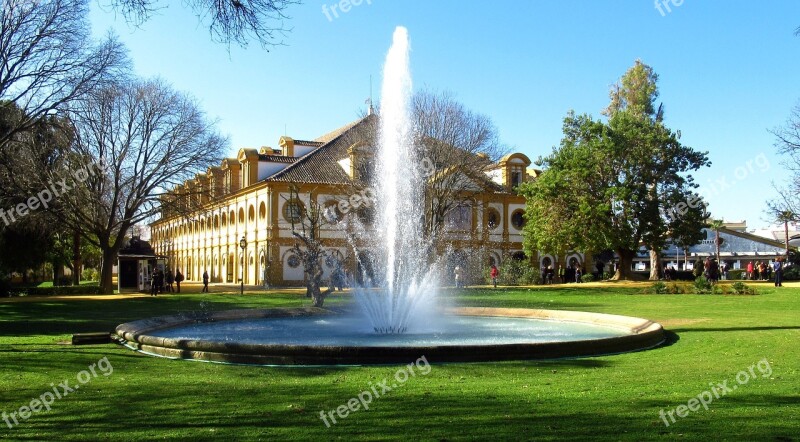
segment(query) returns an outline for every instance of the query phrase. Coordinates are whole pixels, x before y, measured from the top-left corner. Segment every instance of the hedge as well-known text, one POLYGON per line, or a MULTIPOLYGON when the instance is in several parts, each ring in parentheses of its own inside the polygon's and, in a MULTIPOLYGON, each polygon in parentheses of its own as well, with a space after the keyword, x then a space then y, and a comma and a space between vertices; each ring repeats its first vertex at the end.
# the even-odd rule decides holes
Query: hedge
POLYGON ((58 295, 62 296, 67 295, 96 295, 103 294, 102 288, 98 286, 87 285, 83 286, 64 286, 42 287, 21 287, 5 286, 0 283, 0 296, 54 296, 58 295))

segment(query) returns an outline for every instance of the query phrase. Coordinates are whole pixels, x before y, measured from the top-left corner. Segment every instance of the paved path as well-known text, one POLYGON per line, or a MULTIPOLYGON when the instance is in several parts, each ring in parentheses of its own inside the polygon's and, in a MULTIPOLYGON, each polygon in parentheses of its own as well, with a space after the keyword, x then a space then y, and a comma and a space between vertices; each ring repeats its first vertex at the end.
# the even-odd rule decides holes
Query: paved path
MULTIPOLYGON (((110 295, 81 295, 59 296, 31 296, 4 298, 0 298, 0 303, 29 302, 69 301, 92 300, 112 300, 129 299, 150 297, 149 294, 134 292, 110 295)), ((552 289, 601 288, 634 288, 639 287, 644 288, 650 285, 653 281, 614 281, 610 282, 596 282, 576 284, 554 284, 546 286, 498 286, 498 289, 539 289, 543 288, 552 289)), ((245 285, 245 295, 295 294, 299 296, 305 295, 306 288, 275 288, 266 290, 261 286, 251 286, 245 285)), ((213 283, 209 285, 209 296, 216 294, 231 294, 238 295, 240 291, 240 285, 236 284, 213 283)), ((165 293, 158 296, 201 295, 202 283, 181 283, 182 293, 165 293)), ((747 284, 760 289, 774 288, 774 283, 769 281, 742 281, 747 284)), ((783 287, 800 288, 800 281, 783 282, 783 287)), ((493 289, 491 285, 475 285, 467 288, 493 289)), ((350 288, 338 293, 351 294, 350 288)), ((456 288, 444 286, 443 289, 451 291, 456 288)))

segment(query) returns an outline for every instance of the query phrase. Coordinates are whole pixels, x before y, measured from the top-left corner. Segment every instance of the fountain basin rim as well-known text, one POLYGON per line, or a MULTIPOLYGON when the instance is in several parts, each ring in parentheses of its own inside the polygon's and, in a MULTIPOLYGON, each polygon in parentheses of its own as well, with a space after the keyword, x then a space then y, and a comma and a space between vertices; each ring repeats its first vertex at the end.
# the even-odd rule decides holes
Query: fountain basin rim
POLYGON ((144 353, 171 358, 260 365, 354 365, 408 363, 424 355, 431 362, 476 362, 596 356, 641 350, 656 347, 664 343, 665 335, 661 325, 646 319, 615 315, 574 311, 510 308, 464 307, 446 310, 448 314, 471 316, 524 318, 586 323, 624 330, 628 334, 621 336, 563 342, 547 342, 481 345, 405 346, 388 347, 295 345, 279 344, 252 344, 227 341, 196 340, 159 337, 151 334, 161 329, 196 323, 246 319, 300 317, 334 315, 341 313, 334 310, 315 308, 286 308, 230 310, 206 313, 190 313, 145 319, 122 324, 117 327, 116 333, 124 344, 144 353))

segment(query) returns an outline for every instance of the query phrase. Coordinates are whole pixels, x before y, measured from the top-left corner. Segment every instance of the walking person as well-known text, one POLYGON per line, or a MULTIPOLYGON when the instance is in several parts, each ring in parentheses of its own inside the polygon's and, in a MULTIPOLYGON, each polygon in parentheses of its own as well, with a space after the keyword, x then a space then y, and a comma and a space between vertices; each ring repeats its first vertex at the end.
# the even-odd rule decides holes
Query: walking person
POLYGON ((157 272, 156 286, 158 293, 164 294, 164 285, 165 277, 164 272, 160 269, 158 269, 157 272))
POLYGON ((176 292, 180 294, 180 283, 184 280, 184 276, 179 269, 176 270, 175 281, 177 289, 176 292))
POLYGON ((748 280, 752 280, 754 277, 754 265, 753 261, 749 261, 747 265, 747 278, 748 280))
POLYGON ((174 291, 173 283, 174 281, 174 276, 171 270, 172 269, 167 269, 165 274, 166 290, 168 292, 173 293, 174 291))
POLYGON ((157 296, 157 274, 158 270, 157 268, 152 271, 150 279, 151 286, 150 289, 150 295, 153 296, 157 296))
POLYGON ((460 288, 462 287, 461 276, 462 271, 460 266, 456 265, 454 269, 454 274, 455 284, 456 288, 460 288))
POLYGON ((492 264, 491 267, 490 274, 494 288, 497 288, 497 278, 499 274, 499 271, 495 264, 492 264))
POLYGON ((576 266, 575 271, 575 282, 578 283, 582 283, 582 270, 580 266, 576 266))
POLYGON ((565 271, 564 267, 563 267, 559 265, 558 270, 558 275, 560 280, 562 284, 564 284, 568 281, 566 281, 565 271))
POLYGON ((782 259, 777 257, 772 267, 775 277, 774 282, 775 280, 775 287, 782 287, 783 267, 782 259))
POLYGON ((202 276, 203 284, 203 288, 201 292, 202 293, 208 293, 209 291, 208 286, 209 280, 209 276, 207 271, 204 271, 204 272, 202 276))

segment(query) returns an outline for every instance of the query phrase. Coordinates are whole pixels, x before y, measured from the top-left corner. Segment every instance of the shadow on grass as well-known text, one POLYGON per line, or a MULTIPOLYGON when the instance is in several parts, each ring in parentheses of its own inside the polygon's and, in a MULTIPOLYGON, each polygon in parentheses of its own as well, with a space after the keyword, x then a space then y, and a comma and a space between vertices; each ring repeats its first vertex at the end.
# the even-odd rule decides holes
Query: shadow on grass
POLYGON ((748 331, 758 331, 781 330, 800 330, 800 326, 757 326, 755 327, 740 327, 718 328, 714 327, 704 328, 672 328, 671 330, 677 333, 690 332, 725 332, 748 331))
POLYGON ((219 295, 213 297, 191 296, 167 296, 151 298, 137 298, 113 300, 74 300, 66 301, 44 300, 40 302, 6 303, 0 304, 0 337, 11 337, 57 335, 91 332, 113 332, 117 325, 126 322, 158 316, 186 313, 250 308, 295 307, 309 304, 305 299, 296 295, 271 295, 267 297, 219 295))

